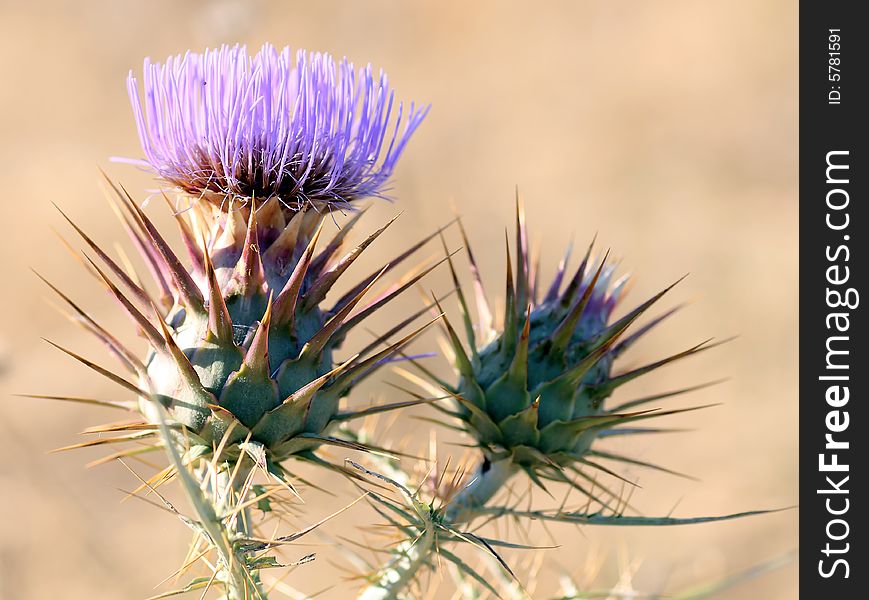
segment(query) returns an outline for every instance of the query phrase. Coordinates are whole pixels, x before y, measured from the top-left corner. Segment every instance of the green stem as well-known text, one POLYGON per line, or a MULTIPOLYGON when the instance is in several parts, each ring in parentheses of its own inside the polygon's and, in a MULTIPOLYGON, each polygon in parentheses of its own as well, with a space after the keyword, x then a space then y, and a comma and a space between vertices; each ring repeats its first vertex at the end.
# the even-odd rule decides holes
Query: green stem
POLYGON ((485 458, 478 468, 474 478, 452 501, 445 512, 445 519, 448 523, 456 525, 469 522, 476 515, 478 510, 484 507, 518 470, 517 466, 509 459, 490 462, 485 458))
MULTIPOLYGON (((424 523, 423 532, 417 540, 404 542, 399 548, 399 556, 393 559, 382 571, 377 582, 364 590, 357 600, 398 600, 405 597, 404 591, 422 567, 428 563, 430 556, 435 549, 435 526, 427 505, 422 504, 411 498, 414 508, 424 523)), ((452 501, 443 516, 444 521, 451 525, 460 525, 469 522, 475 515, 506 483, 519 469, 509 459, 492 462, 485 458, 478 468, 474 479, 452 501)))
POLYGON ((248 569, 244 555, 236 551, 234 543, 237 539, 249 537, 248 528, 250 521, 246 513, 239 514, 235 520, 228 520, 223 517, 231 511, 235 497, 242 492, 244 477, 239 476, 237 481, 231 481, 230 464, 222 464, 215 473, 200 462, 198 467, 191 470, 178 452, 186 449, 185 441, 168 426, 168 414, 161 406, 155 405, 160 433, 168 456, 176 470, 178 477, 195 513, 195 519, 184 519, 193 529, 204 534, 214 546, 218 554, 219 571, 217 579, 225 589, 224 600, 267 600, 256 573, 248 569))
MULTIPOLYGON (((266 594, 261 585, 258 572, 248 569, 242 562, 244 557, 235 552, 230 569, 227 565, 226 571, 228 575, 225 585, 226 591, 224 600, 267 600, 266 594)), ((231 466, 227 464, 218 472, 216 484, 216 497, 208 497, 217 509, 218 514, 224 514, 228 512, 227 507, 232 505, 232 499, 243 492, 244 478, 237 477, 235 481, 230 481, 231 473, 231 466)), ((232 520, 220 519, 217 524, 225 529, 227 537, 231 540, 240 538, 244 539, 249 538, 253 535, 249 511, 247 507, 232 520)))
POLYGON ((358 600, 397 600, 404 597, 401 592, 408 586, 419 570, 427 561, 434 549, 435 543, 434 525, 429 518, 425 524, 422 535, 416 540, 403 542, 398 550, 399 554, 382 573, 378 581, 364 590, 358 600))

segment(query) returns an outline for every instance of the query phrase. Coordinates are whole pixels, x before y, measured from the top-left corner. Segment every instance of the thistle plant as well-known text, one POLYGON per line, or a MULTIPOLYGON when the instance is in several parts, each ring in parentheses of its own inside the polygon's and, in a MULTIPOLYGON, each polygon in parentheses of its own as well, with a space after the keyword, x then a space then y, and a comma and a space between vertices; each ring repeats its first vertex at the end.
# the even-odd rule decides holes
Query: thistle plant
POLYGON ((196 533, 184 570, 201 558, 208 562, 210 575, 190 581, 180 592, 216 589, 228 600, 266 598, 260 571, 280 565, 270 550, 293 541, 325 521, 288 535, 261 536, 250 511, 272 512, 280 493, 297 496, 299 483, 290 458, 320 466, 323 474, 377 484, 365 493, 375 507, 390 507, 391 521, 407 538, 370 577, 362 598, 411 598, 410 586, 421 571, 436 568, 435 553, 490 592, 498 593, 445 546, 449 543, 471 542, 513 575, 493 547, 502 543, 463 530, 477 516, 506 516, 591 524, 674 524, 733 518, 655 519, 623 516, 611 506, 618 497, 588 471, 620 478, 604 461, 660 468, 598 447, 603 438, 654 432, 636 422, 681 411, 648 411, 645 404, 692 390, 688 388, 607 407, 605 400, 623 383, 712 346, 707 342, 635 370, 614 374, 614 364, 622 352, 669 313, 628 334, 629 329, 669 288, 614 321, 612 315, 623 294, 625 278, 613 283, 614 267, 590 247, 573 275, 568 276, 569 251, 547 292, 538 289, 539 265, 530 262, 524 216, 517 201, 515 265, 508 257, 503 316, 496 326, 466 234, 461 228, 476 293, 475 319, 449 252, 436 264, 423 263, 376 295, 371 291, 444 230, 427 235, 374 272, 348 285, 344 274, 393 221, 385 224, 354 246, 347 241, 364 214, 358 202, 367 197, 387 197, 388 181, 428 109, 397 104, 384 74, 321 54, 265 46, 252 57, 242 45, 144 63, 142 86, 131 73, 127 86, 145 159, 137 162, 158 176, 187 256, 182 259, 140 204, 123 187, 106 179, 115 211, 153 280, 146 286, 124 254, 114 257, 64 214, 86 246, 81 263, 119 304, 150 349, 144 356, 133 351, 51 283, 77 322, 102 342, 127 373, 122 376, 65 348, 59 349, 124 388, 133 399, 98 400, 61 397, 131 411, 135 420, 90 428, 100 438, 67 448, 129 443, 106 458, 123 460, 148 452, 165 452, 169 465, 141 482, 138 492, 152 494, 196 533), (444 472, 411 485, 411 477, 396 460, 384 458, 390 440, 373 439, 351 425, 354 419, 428 403, 471 439, 480 461, 474 476, 443 491, 444 472), (362 348, 344 349, 349 331, 446 261, 462 313, 465 343, 446 317, 442 321, 456 370, 455 382, 442 380, 404 348, 443 314, 438 300, 392 322, 391 329, 362 348), (600 505, 599 512, 567 513, 491 505, 513 476, 524 472, 540 489, 561 482, 600 505), (356 384, 393 360, 406 361, 422 374, 408 376, 432 394, 404 401, 359 408, 350 394, 356 384), (180 480, 194 513, 185 516, 157 489, 171 480, 180 480), (333 462, 323 450, 329 447, 367 454, 370 464, 333 462), (437 313, 429 324, 404 332, 431 308, 437 313), (397 490, 402 501, 387 498, 382 488, 397 490))
POLYGON ((393 406, 339 410, 341 400, 354 384, 376 370, 421 330, 381 349, 379 339, 338 362, 332 357, 350 330, 427 273, 427 269, 362 304, 380 278, 415 253, 425 239, 351 287, 331 305, 325 299, 345 272, 389 224, 347 251, 346 238, 363 213, 356 213, 326 244, 317 244, 335 211, 355 210, 355 200, 384 193, 388 177, 426 110, 396 108, 386 77, 321 54, 278 52, 268 45, 252 58, 242 46, 171 58, 164 64, 145 64, 143 100, 135 77, 129 76, 129 89, 147 165, 175 189, 174 213, 189 260, 186 266, 141 207, 119 186, 111 185, 120 219, 150 269, 157 292, 152 292, 70 220, 88 247, 85 264, 123 308, 152 349, 145 357, 137 356, 60 291, 78 319, 108 347, 130 373, 130 378, 119 376, 71 351, 64 351, 136 394, 136 403, 110 403, 138 411, 144 420, 97 429, 118 436, 96 440, 97 444, 125 441, 150 444, 117 454, 121 458, 165 446, 173 463, 147 486, 183 474, 199 511, 197 528, 221 553, 215 579, 225 585, 227 599, 263 595, 256 576, 259 546, 250 544, 250 522, 236 509, 250 500, 257 470, 292 490, 293 478, 282 463, 291 456, 331 467, 314 452, 322 444, 362 450, 372 449, 331 435, 340 423, 393 406))

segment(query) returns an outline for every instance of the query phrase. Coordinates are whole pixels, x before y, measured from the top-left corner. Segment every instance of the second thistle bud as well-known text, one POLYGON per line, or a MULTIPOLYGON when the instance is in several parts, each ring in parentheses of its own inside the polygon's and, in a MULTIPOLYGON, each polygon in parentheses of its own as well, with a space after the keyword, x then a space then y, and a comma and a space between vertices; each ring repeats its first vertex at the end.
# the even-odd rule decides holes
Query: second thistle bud
POLYGON ((613 375, 613 362, 635 340, 660 319, 625 338, 628 327, 670 288, 664 290, 614 322, 610 318, 621 296, 626 278, 612 283, 615 268, 608 263, 608 253, 595 261, 591 245, 571 278, 566 272, 567 255, 560 265, 554 280, 545 294, 537 286, 538 265, 530 262, 524 216, 517 202, 515 274, 508 247, 505 308, 503 322, 496 328, 492 323, 476 264, 470 252, 481 323, 474 325, 462 293, 460 297, 466 334, 470 339, 470 348, 466 350, 453 326, 446 324, 460 381, 451 391, 458 402, 453 416, 460 418, 466 430, 474 437, 490 462, 510 460, 536 479, 538 475, 587 461, 592 444, 603 432, 652 415, 606 408, 605 401, 620 385, 666 363, 701 349, 702 345, 688 351, 623 374, 613 375))

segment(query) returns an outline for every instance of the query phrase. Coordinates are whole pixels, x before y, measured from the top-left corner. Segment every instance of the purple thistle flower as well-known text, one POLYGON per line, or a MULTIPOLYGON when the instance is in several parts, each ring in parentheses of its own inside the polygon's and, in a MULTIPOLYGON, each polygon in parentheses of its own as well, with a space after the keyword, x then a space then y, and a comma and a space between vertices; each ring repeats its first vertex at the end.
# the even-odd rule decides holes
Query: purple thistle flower
POLYGON ((131 72, 128 78, 128 89, 147 164, 161 177, 185 191, 221 205, 228 199, 266 199, 276 195, 291 210, 308 205, 347 208, 353 200, 368 196, 384 196, 385 186, 408 142, 429 109, 412 106, 406 112, 401 102, 395 111, 394 95, 382 70, 376 77, 370 65, 359 69, 345 59, 338 64, 327 54, 296 51, 295 62, 288 46, 279 51, 267 44, 252 58, 245 46, 225 47, 170 57, 163 65, 145 60, 143 71, 144 99, 140 99, 138 82, 131 72))

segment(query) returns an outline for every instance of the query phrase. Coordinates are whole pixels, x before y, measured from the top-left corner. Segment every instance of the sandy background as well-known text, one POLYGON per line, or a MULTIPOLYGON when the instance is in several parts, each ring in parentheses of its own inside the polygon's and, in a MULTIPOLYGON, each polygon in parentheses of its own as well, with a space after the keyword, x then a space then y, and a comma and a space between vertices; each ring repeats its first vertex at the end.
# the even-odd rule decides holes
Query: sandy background
MULTIPOLYGON (((321 49, 386 68, 401 98, 432 102, 433 110, 403 159, 395 183, 396 206, 377 204, 366 222, 370 230, 401 208, 401 221, 375 246, 357 276, 447 218, 451 202, 462 211, 491 289, 500 289, 503 273, 502 230, 511 224, 512 194, 517 183, 527 203, 529 222, 550 274, 571 233, 584 241, 596 232, 636 277, 630 299, 634 304, 687 271, 692 274, 672 295, 670 303, 690 301, 688 308, 634 350, 625 364, 639 364, 712 336, 740 335, 736 341, 629 386, 620 399, 726 376, 730 382, 676 401, 674 405, 722 402, 723 406, 670 419, 692 432, 623 444, 636 455, 702 477, 701 484, 643 472, 633 500, 645 514, 665 514, 678 502, 677 515, 713 514, 795 504, 797 497, 796 423, 797 257, 796 4, 782 1, 556 1, 536 4, 512 2, 170 2, 1 0, 0 10, 0 163, 3 167, 0 365, 0 599, 142 599, 182 561, 187 530, 168 516, 139 502, 119 503, 120 491, 135 485, 120 464, 85 470, 96 451, 46 456, 46 450, 77 440, 77 430, 117 416, 103 410, 10 397, 15 391, 107 396, 118 392, 38 339, 46 336, 109 364, 100 350, 42 301, 48 295, 27 268, 38 268, 117 331, 129 331, 127 321, 58 245, 51 228, 65 229, 50 202, 58 202, 98 239, 108 243, 121 237, 97 186, 98 165, 143 198, 150 177, 107 160, 110 155, 139 156, 123 78, 143 59, 231 41, 321 49)), ((538 582, 541 592, 551 592, 561 568, 584 578, 588 556, 608 556, 595 584, 612 584, 630 569, 636 589, 659 592, 714 579, 796 549, 797 512, 793 511, 739 522, 666 529, 556 529, 562 549, 548 554, 538 582)), ((309 593, 340 581, 321 598, 352 598, 353 583, 343 583, 329 562, 341 560, 336 549, 314 539, 320 559, 288 575, 287 581, 309 593)), ((796 568, 792 565, 719 595, 723 598, 791 599, 796 596, 796 568)), ((344 482, 327 481, 339 497, 330 499, 315 495, 300 523, 315 521, 354 493, 344 482)), ((331 535, 356 535, 350 526, 371 518, 364 508, 331 525, 331 535)), ((405 418, 393 426, 395 438, 420 423, 405 418)), ((448 289, 443 272, 427 282, 433 289, 448 289)), ((397 308, 408 311, 419 299, 411 293, 397 308)), ((309 545, 290 549, 289 559, 311 551, 309 545)), ((168 216, 155 204, 150 211, 164 225, 168 216)), ((383 330, 384 317, 370 324, 383 330)))

